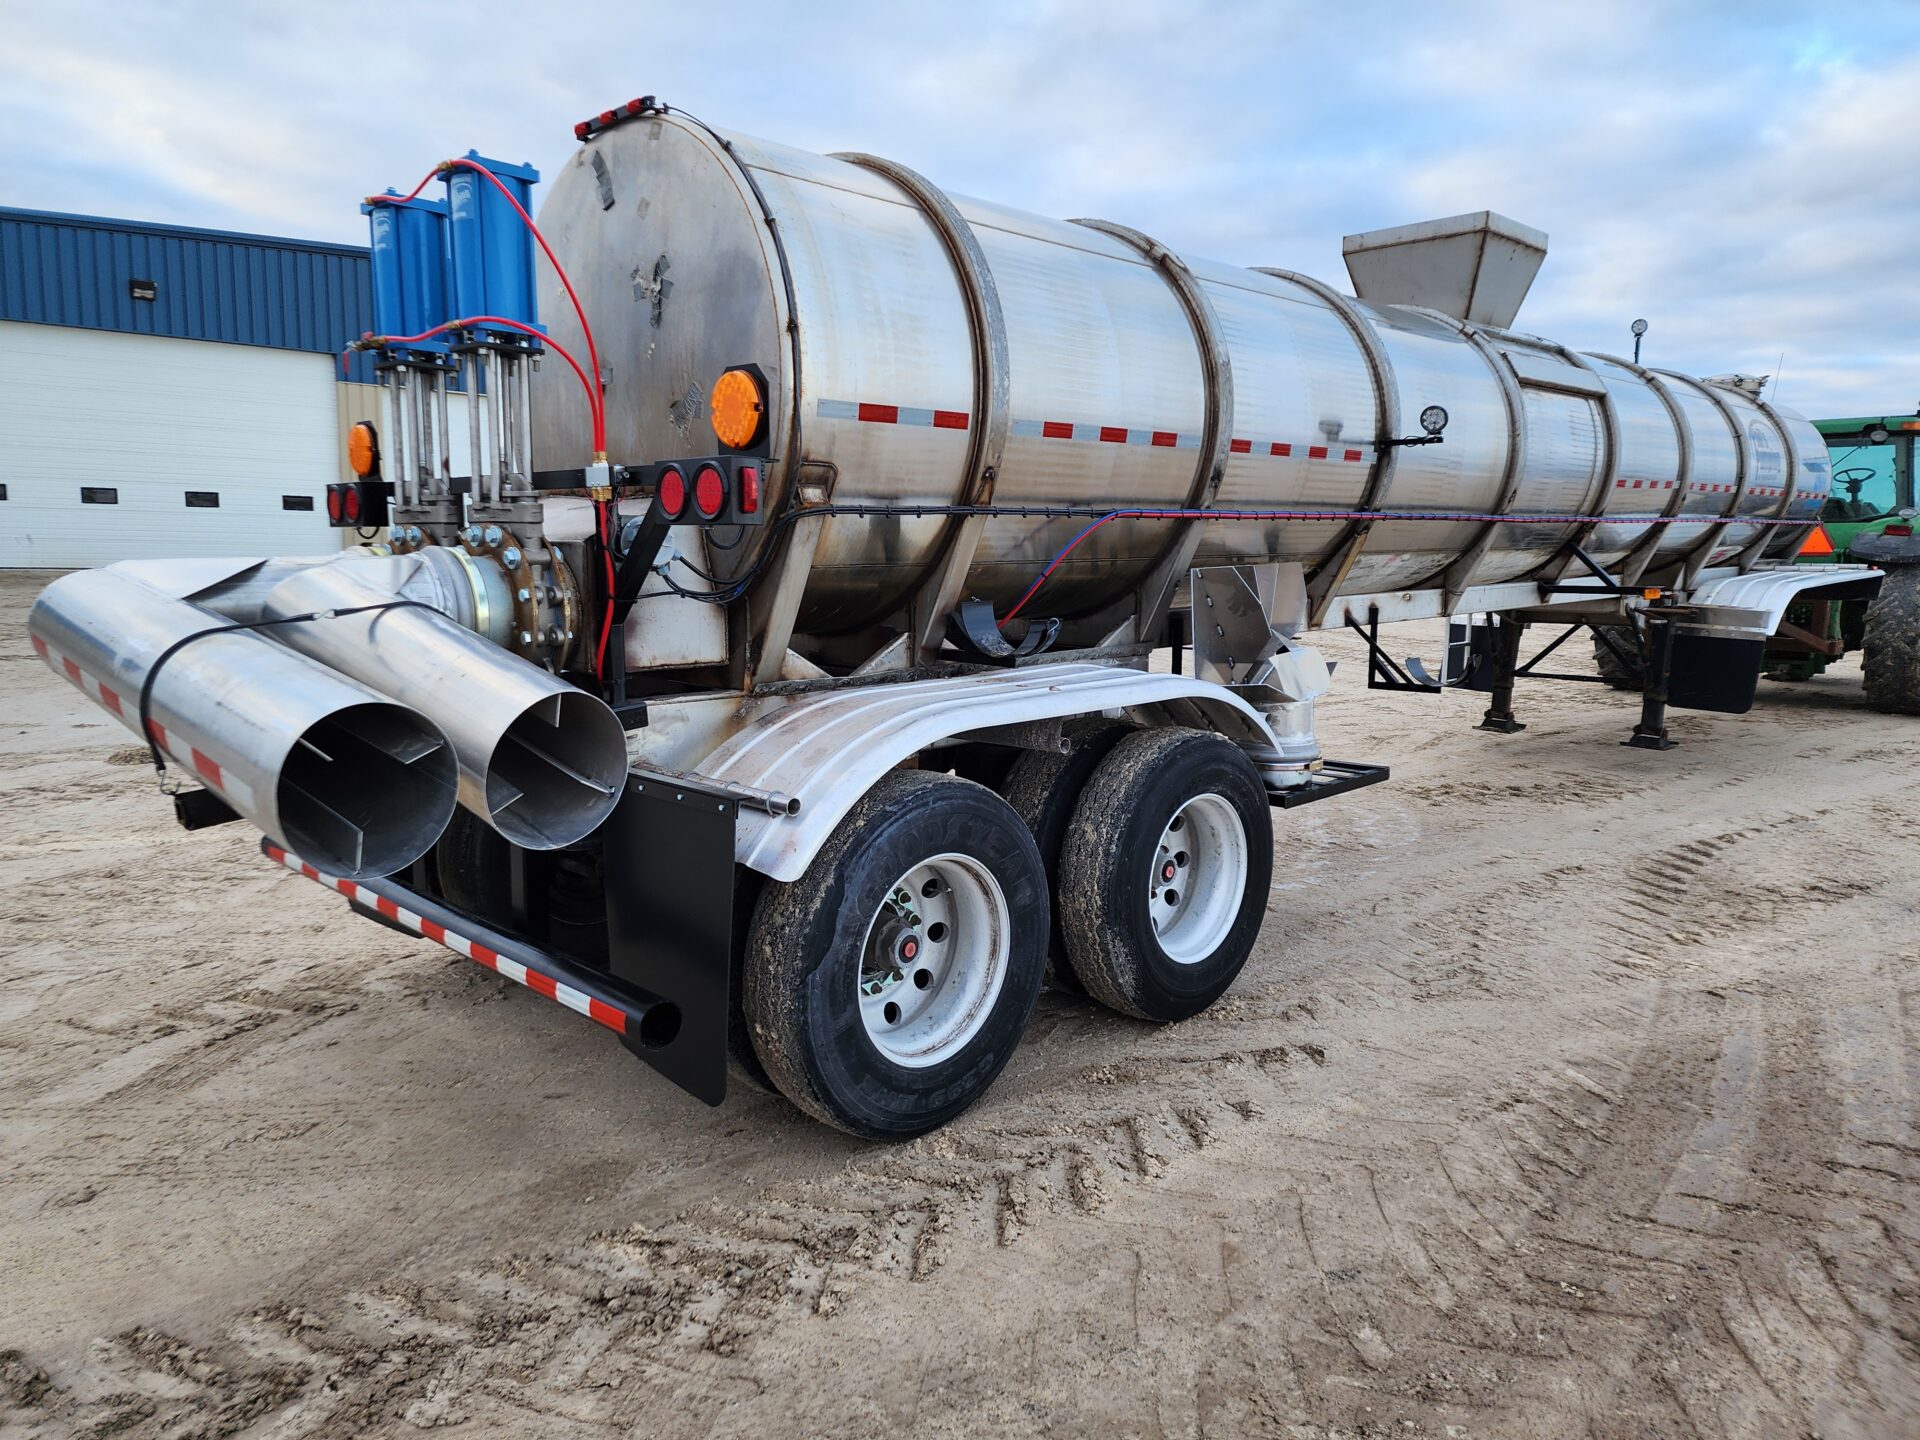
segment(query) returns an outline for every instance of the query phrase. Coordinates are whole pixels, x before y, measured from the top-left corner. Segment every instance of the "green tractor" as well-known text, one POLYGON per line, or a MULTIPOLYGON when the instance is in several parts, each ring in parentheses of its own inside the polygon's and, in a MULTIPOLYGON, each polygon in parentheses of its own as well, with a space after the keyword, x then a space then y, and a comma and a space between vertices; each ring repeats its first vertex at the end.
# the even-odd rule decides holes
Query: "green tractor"
POLYGON ((1920 537, 1916 537, 1916 448, 1920 443, 1920 416, 1857 417, 1815 421, 1832 458, 1832 487, 1817 527, 1802 547, 1796 564, 1867 563, 1887 573, 1872 600, 1810 597, 1793 604, 1763 652, 1764 678, 1799 682, 1818 674, 1850 650, 1861 650, 1865 693, 1870 706, 1885 712, 1920 714, 1920 537))

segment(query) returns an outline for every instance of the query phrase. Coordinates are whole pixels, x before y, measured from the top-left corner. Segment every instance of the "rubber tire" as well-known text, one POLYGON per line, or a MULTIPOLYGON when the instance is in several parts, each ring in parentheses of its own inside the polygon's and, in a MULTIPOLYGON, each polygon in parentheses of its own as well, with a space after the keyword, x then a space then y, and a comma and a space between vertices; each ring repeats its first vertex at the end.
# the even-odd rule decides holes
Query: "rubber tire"
POLYGON ((1027 750, 1016 760, 1000 792, 1032 832, 1043 865, 1053 902, 1048 955, 1048 983, 1079 995, 1087 989, 1073 972, 1061 927, 1058 890, 1060 853, 1075 809, 1088 780, 1117 743, 1137 728, 1122 723, 1102 721, 1072 733, 1074 748, 1067 754, 1027 750))
POLYGON ((499 928, 512 929, 512 918, 500 901, 510 893, 510 843, 465 808, 457 808, 432 853, 435 874, 441 894, 448 904, 499 928))
POLYGON ((791 883, 769 881, 756 905, 745 958, 742 999, 754 1049, 773 1084, 802 1111, 848 1133, 874 1140, 908 1140, 944 1125, 981 1097, 1010 1058, 1032 1013, 1044 976, 1049 913, 1045 874, 1030 832, 1002 798, 980 785, 944 774, 897 770, 880 781, 854 806, 799 879, 791 883), (960 1052, 932 1066, 909 1069, 887 1059, 868 1037, 857 1006, 856 985, 868 925, 890 886, 921 860, 946 852, 964 853, 986 865, 1001 886, 1010 918, 1008 973, 985 1023, 960 1052))
POLYGON ((744 866, 736 866, 730 956, 731 965, 727 1043, 727 1058, 729 1081, 769 1095, 780 1093, 763 1066, 753 1045, 744 1007, 744 975, 749 936, 758 899, 769 882, 765 876, 744 866))
MULTIPOLYGON (((1626 667, 1596 632, 1592 641, 1596 670, 1613 689, 1637 692, 1644 691, 1644 667, 1637 662, 1626 667)), ((1629 655, 1637 656, 1638 644, 1634 630, 1628 626, 1606 626, 1612 637, 1629 655)))
POLYGON ((1161 1023, 1189 1018, 1210 1006, 1244 969, 1265 916, 1273 863, 1271 811, 1265 787, 1244 749, 1204 730, 1166 728, 1142 731, 1122 739, 1097 768, 1082 793, 1061 855, 1058 893, 1062 927, 1074 972, 1094 998, 1122 1013, 1161 1023), (1211 956, 1191 964, 1176 964, 1160 947, 1149 916, 1147 878, 1158 841, 1172 815, 1190 798, 1210 792, 1224 796, 1238 814, 1249 844, 1247 885, 1231 928, 1211 956))
POLYGON ((1872 708, 1883 713, 1920 714, 1920 565, 1905 565, 1890 568, 1866 614, 1862 650, 1863 679, 1866 698, 1872 708))

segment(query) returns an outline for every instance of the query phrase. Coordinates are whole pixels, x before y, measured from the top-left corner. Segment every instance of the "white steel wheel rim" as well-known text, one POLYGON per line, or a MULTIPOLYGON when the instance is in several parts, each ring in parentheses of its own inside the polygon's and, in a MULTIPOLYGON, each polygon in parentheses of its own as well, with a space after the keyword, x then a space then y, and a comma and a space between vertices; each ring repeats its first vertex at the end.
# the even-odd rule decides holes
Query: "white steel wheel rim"
POLYGON ((1156 939, 1166 956, 1176 964, 1189 965, 1204 961, 1225 941, 1238 914, 1249 876, 1249 848, 1244 827, 1236 809, 1222 796, 1211 792, 1191 798, 1174 813, 1159 838, 1148 881, 1149 911, 1156 939))
POLYGON ((907 1068, 923 1068, 937 1064, 962 1050, 981 1029, 1001 992, 1009 969, 1011 934, 1009 907, 997 879, 975 857, 947 852, 916 864, 890 886, 867 926, 855 982, 856 996, 867 1037, 887 1060, 907 1068))

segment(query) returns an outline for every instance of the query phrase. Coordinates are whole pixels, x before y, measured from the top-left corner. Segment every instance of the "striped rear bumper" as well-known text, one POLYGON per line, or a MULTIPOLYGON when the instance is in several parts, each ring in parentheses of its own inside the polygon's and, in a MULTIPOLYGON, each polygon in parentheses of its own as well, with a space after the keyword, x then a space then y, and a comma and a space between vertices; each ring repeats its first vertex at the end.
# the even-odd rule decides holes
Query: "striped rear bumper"
POLYGON ((370 909, 407 932, 437 943, 643 1046, 668 1043, 679 1024, 672 1004, 627 992, 600 979, 580 965, 471 923, 462 925, 462 917, 387 880, 355 881, 328 875, 268 840, 260 847, 269 859, 370 909))

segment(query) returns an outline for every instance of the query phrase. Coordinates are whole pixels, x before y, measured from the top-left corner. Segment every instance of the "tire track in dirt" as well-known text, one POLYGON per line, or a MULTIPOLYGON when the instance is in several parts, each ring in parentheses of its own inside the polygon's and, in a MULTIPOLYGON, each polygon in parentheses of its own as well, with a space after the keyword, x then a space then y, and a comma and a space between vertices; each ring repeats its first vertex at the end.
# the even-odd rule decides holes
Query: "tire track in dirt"
MULTIPOLYGON (((1539 768, 1476 808, 1476 786, 1428 772, 1429 794, 1354 796, 1355 817, 1291 858, 1305 825, 1283 837, 1281 859, 1325 888, 1276 895, 1275 938, 1222 1008, 1188 1025, 1150 1032, 1050 999, 1048 1053, 1015 1065, 987 1105, 944 1134, 760 1187, 742 1206, 701 1203, 656 1224, 618 1226, 541 1248, 405 1264, 379 1286, 303 1288, 234 1317, 204 1316, 190 1339, 154 1325, 126 1328, 47 1376, 32 1357, 0 1357, 0 1427, 33 1433, 328 1435, 466 1422, 478 1433, 685 1433, 804 1424, 767 1358, 827 1346, 850 1324, 887 1329, 911 1302, 959 1334, 1003 1324, 1011 1348, 1024 1295, 980 1289, 973 1272, 1020 1259, 1042 1289, 1062 1238, 1184 1232, 1231 1295, 1183 1340, 1166 1299, 1133 1300, 1132 1328, 1164 1345, 1163 1372, 1113 1381, 1114 1404, 1166 1418, 1140 1387, 1190 1384, 1189 1413, 1223 1433, 1272 1428, 1504 1433, 1543 1417, 1564 1433, 1604 1410, 1600 1434, 1735 1430, 1755 1413, 1796 1417, 1842 1382, 1858 1387, 1859 1430, 1901 1402, 1914 1253, 1908 1194, 1911 1034, 1897 980, 1826 1027, 1771 1012, 1778 978, 1760 954, 1782 926, 1816 926, 1872 896, 1781 891, 1806 853, 1842 844, 1859 812, 1785 810, 1773 776, 1608 770, 1650 758, 1605 753, 1592 776, 1539 768), (1687 812, 1712 793, 1735 793, 1738 823, 1693 824, 1687 812), (1753 1257, 1786 1228, 1807 1241, 1765 1264, 1753 1257), (1658 782, 1667 823, 1636 799, 1658 782), (1620 932, 1624 896, 1647 911, 1620 932), (1808 1133, 1840 1137, 1807 1154, 1808 1133), (1670 1374, 1676 1355, 1702 1379, 1670 1374), (1654 968, 1621 971, 1622 952, 1654 968)), ((134 1099, 193 1105, 212 1073, 181 1065, 134 1099)), ((1097 1333, 1106 1319, 1066 1298, 1045 1317, 1067 1335, 1097 1333)), ((405 989, 405 964, 382 964, 345 997, 405 989)), ((1212 1280, 1190 1267, 1174 1283, 1207 1293, 1212 1280)), ((1850 804, 1867 777, 1836 785, 1850 804)))

